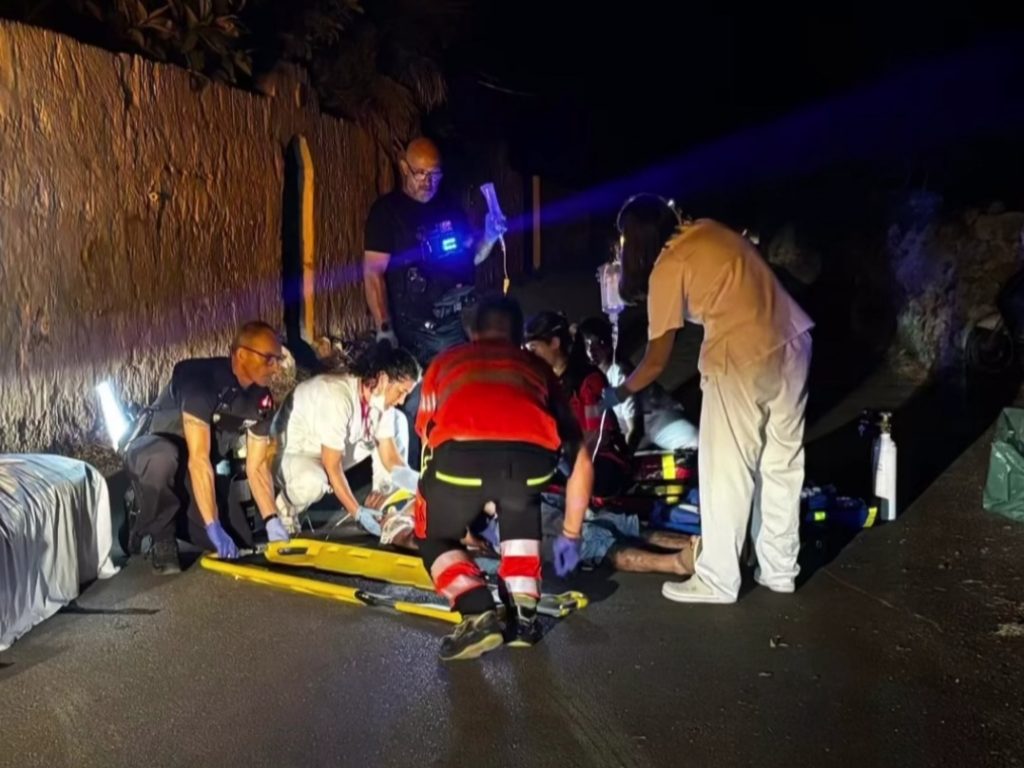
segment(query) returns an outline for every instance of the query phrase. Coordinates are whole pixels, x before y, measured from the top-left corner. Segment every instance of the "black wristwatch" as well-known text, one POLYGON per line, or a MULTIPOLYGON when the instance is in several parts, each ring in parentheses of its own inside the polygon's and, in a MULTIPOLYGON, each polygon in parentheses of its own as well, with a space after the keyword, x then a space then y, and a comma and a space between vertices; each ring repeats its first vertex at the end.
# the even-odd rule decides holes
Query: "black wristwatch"
POLYGON ((391 331, 390 323, 386 321, 381 324, 380 328, 380 332, 387 333, 391 331))

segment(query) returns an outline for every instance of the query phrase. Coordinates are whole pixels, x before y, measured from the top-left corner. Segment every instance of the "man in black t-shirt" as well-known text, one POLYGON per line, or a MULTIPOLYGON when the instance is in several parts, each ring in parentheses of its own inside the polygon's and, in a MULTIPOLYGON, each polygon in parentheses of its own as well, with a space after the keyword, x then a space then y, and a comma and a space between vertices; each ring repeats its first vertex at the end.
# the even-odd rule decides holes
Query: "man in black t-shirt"
POLYGON ((128 445, 125 456, 126 470, 134 485, 139 512, 130 530, 129 552, 137 554, 146 535, 152 538, 152 564, 157 573, 168 574, 180 572, 176 536, 180 526, 194 544, 228 558, 239 556, 233 534, 249 545, 253 538, 245 522, 226 520, 227 532, 218 509, 214 484, 214 466, 226 457, 242 435, 246 437, 246 472, 251 492, 271 540, 289 539, 276 513, 269 459, 269 430, 273 404, 267 385, 282 357, 281 346, 274 330, 264 322, 251 322, 242 327, 232 345, 230 358, 189 359, 176 364, 170 381, 149 409, 151 414, 147 430, 128 445))
POLYGON ((376 326, 378 340, 384 338, 408 348, 424 367, 440 351, 465 340, 460 310, 469 302, 475 280, 475 268, 487 258, 501 234, 506 231, 506 223, 488 214, 482 237, 475 237, 464 214, 455 202, 438 193, 443 174, 440 154, 433 142, 421 137, 411 142, 399 162, 402 179, 401 187, 379 198, 371 209, 365 226, 364 283, 368 304, 376 326))
MULTIPOLYGON (((378 341, 384 339, 408 349, 424 368, 442 351, 466 340, 461 311, 472 302, 476 267, 486 259, 507 227, 506 221, 487 213, 483 235, 476 238, 458 204, 438 192, 443 174, 440 152, 434 143, 425 138, 411 140, 399 162, 402 186, 376 200, 369 213, 364 236, 364 286, 368 305, 376 327, 378 341)), ((403 409, 411 423, 415 422, 420 390, 418 385, 406 400, 403 409)), ((419 455, 419 437, 410 433, 409 456, 419 455)))

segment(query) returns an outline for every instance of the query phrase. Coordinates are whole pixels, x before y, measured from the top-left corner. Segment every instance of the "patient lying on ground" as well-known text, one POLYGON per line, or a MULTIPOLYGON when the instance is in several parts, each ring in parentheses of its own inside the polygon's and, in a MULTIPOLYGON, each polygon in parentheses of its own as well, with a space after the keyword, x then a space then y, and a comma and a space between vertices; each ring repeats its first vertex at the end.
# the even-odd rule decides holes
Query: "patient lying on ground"
MULTIPOLYGON (((606 511, 588 511, 583 527, 581 551, 583 564, 594 568, 606 562, 618 571, 688 575, 693 573, 693 536, 665 531, 641 530, 638 515, 606 511)), ((365 506, 381 509, 380 542, 402 549, 416 549, 411 502, 386 504, 388 498, 381 494, 370 494, 365 506)), ((464 543, 477 554, 482 570, 496 572, 498 561, 495 554, 499 549, 500 529, 493 505, 488 505, 464 539, 464 543)), ((564 500, 559 494, 545 493, 542 498, 543 552, 547 561, 552 562, 552 542, 562 530, 564 500)))
MULTIPOLYGON (((588 510, 582 531, 581 562, 586 566, 595 567, 604 562, 621 571, 689 575, 693 573, 693 552, 692 539, 689 535, 662 531, 642 530, 638 515, 604 510, 588 510)), ((542 519, 545 555, 550 555, 551 543, 562 528, 564 498, 557 494, 545 493, 542 497, 542 519)))

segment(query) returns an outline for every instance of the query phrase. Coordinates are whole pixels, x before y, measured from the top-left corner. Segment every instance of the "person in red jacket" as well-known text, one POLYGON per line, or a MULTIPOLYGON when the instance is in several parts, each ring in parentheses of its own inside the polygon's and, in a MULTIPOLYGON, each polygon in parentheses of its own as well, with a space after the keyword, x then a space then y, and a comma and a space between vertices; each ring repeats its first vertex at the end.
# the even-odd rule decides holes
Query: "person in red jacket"
POLYGON ((416 510, 415 530, 421 556, 437 590, 464 618, 457 628, 441 642, 441 660, 472 659, 496 648, 504 641, 492 596, 483 575, 460 541, 486 504, 494 502, 501 528, 499 576, 507 605, 509 645, 530 646, 541 636, 535 608, 541 593, 541 491, 555 473, 561 448, 575 464, 568 482, 564 526, 554 545, 556 573, 564 577, 578 565, 583 517, 591 494, 593 468, 578 426, 550 368, 521 348, 523 317, 517 302, 501 296, 479 303, 471 342, 451 348, 434 359, 424 377, 416 428, 425 446, 416 510))
POLYGON ((525 347, 549 365, 554 372, 583 432, 585 445, 593 458, 595 470, 594 495, 601 497, 619 496, 627 490, 631 477, 629 453, 624 436, 613 411, 605 408, 601 401, 603 391, 608 385, 608 380, 602 372, 587 361, 582 347, 574 346, 567 319, 558 312, 546 311, 533 316, 525 326, 525 347))

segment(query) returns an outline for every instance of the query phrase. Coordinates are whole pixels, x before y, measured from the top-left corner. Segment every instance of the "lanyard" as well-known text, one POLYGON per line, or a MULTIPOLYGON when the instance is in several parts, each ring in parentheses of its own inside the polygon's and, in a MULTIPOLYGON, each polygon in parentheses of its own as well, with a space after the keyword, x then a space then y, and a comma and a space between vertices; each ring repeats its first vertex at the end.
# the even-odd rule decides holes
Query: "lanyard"
POLYGON ((363 432, 363 442, 371 445, 375 443, 372 426, 370 420, 372 409, 367 401, 360 397, 361 416, 363 432))

